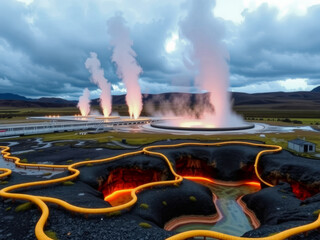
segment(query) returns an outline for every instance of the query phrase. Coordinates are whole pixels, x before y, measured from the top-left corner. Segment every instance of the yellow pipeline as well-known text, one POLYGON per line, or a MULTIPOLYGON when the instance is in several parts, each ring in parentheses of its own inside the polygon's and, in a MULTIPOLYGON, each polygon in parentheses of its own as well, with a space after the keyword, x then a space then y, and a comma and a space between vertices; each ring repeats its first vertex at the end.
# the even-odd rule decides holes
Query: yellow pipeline
POLYGON ((2 172, 0 175, 0 179, 3 179, 10 175, 11 175, 12 171, 9 169, 4 168, 0 168, 0 172, 2 172))
MULTIPOLYGON (((180 182, 184 179, 175 172, 168 158, 162 153, 149 151, 152 149, 161 148, 171 148, 187 146, 218 146, 234 144, 273 148, 269 150, 262 150, 257 154, 254 165, 256 174, 260 181, 269 186, 274 186, 262 179, 258 171, 258 164, 260 157, 264 154, 278 152, 282 150, 281 146, 259 144, 236 141, 228 141, 230 142, 208 143, 183 143, 171 145, 158 145, 146 147, 142 150, 118 155, 113 157, 97 160, 85 161, 68 165, 27 164, 21 163, 19 158, 10 156, 9 147, 0 147, 4 149, 1 152, 6 160, 12 159, 18 167, 35 167, 40 169, 57 168, 68 169, 72 174, 68 176, 57 179, 27 183, 17 184, 0 190, 0 196, 7 198, 12 198, 26 200, 33 202, 41 209, 42 214, 35 228, 36 237, 39 239, 50 239, 45 234, 43 229, 49 214, 48 206, 43 202, 48 202, 57 204, 71 211, 86 214, 101 214, 125 209, 131 207, 136 203, 137 199, 136 193, 141 190, 154 186, 175 184, 180 182), (131 193, 132 198, 131 201, 119 206, 105 208, 83 208, 72 205, 60 199, 41 196, 34 196, 25 194, 13 193, 9 193, 9 192, 20 188, 34 186, 45 185, 62 182, 76 178, 81 172, 76 168, 84 165, 88 163, 101 163, 139 154, 144 154, 142 153, 160 157, 164 159, 173 175, 175 176, 175 180, 153 182, 141 185, 132 190, 131 193)), ((242 239, 264 239, 268 240, 275 239, 284 239, 293 235, 320 227, 320 216, 315 222, 302 226, 290 229, 269 237, 263 238, 247 238, 237 237, 217 232, 200 230, 189 231, 172 236, 167 240, 176 240, 199 236, 213 237, 221 239, 239 240, 242 239)), ((7 176, 12 172, 8 169, 0 169, 5 173, 0 174, 0 178, 7 176)))
POLYGON ((51 168, 68 169, 66 168, 70 165, 57 165, 39 164, 34 164, 22 163, 20 162, 20 158, 11 156, 10 149, 10 147, 6 146, 0 146, 1 149, 2 147, 1 154, 2 154, 4 159, 7 160, 14 162, 17 167, 27 168, 28 167, 35 167, 41 169, 46 169, 48 168, 53 169, 51 168))

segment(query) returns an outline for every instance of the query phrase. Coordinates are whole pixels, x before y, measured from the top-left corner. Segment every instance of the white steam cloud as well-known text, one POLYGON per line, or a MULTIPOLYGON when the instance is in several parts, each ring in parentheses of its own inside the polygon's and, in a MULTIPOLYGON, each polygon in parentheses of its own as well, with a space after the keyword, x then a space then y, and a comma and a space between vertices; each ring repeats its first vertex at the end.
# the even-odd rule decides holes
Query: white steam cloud
POLYGON ((90 112, 90 90, 89 92, 88 88, 85 88, 83 92, 83 95, 79 97, 79 101, 77 105, 80 111, 82 116, 88 116, 90 112))
POLYGON ((236 124, 239 119, 232 111, 231 106, 231 99, 228 91, 229 85, 229 69, 227 61, 229 57, 226 47, 223 41, 224 33, 224 28, 219 19, 215 18, 212 11, 215 6, 215 1, 211 0, 193 0, 188 2, 187 16, 180 22, 180 31, 182 36, 188 40, 192 46, 192 50, 189 57, 197 70, 197 74, 195 83, 202 89, 207 91, 209 94, 210 103, 214 109, 214 117, 211 112, 202 118, 211 119, 215 126, 220 127, 227 127, 236 124))
POLYGON ((143 104, 142 99, 141 91, 138 80, 139 80, 139 76, 142 71, 141 67, 137 63, 135 58, 136 54, 132 48, 133 43, 130 37, 130 32, 128 28, 125 24, 125 19, 121 16, 114 16, 108 20, 108 32, 111 38, 110 43, 113 47, 112 61, 116 63, 118 76, 122 79, 125 86, 127 90, 126 98, 126 102, 128 106, 129 110, 129 114, 131 118, 137 119, 141 113, 143 104))
POLYGON ((90 56, 87 60, 86 59, 85 65, 88 70, 91 74, 90 81, 98 85, 101 90, 100 101, 100 105, 104 116, 107 117, 109 116, 112 110, 112 102, 111 89, 111 85, 104 76, 104 71, 101 67, 101 65, 96 53, 91 51, 90 56))

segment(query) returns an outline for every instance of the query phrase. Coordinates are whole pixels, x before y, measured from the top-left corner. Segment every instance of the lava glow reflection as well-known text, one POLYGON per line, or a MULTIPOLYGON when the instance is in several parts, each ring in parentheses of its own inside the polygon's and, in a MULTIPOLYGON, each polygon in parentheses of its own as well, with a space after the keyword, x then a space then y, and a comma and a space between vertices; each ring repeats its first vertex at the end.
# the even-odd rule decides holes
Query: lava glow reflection
POLYGON ((138 119, 140 115, 142 108, 142 106, 140 102, 138 102, 132 101, 130 104, 128 101, 129 112, 130 118, 133 119, 138 119))
POLYGON ((102 109, 104 117, 109 117, 110 113, 110 112, 109 108, 105 107, 102 108, 102 109))
POLYGON ((216 126, 213 124, 208 124, 204 122, 200 121, 185 121, 180 123, 180 127, 187 128, 200 128, 198 127, 203 128, 213 128, 216 126))

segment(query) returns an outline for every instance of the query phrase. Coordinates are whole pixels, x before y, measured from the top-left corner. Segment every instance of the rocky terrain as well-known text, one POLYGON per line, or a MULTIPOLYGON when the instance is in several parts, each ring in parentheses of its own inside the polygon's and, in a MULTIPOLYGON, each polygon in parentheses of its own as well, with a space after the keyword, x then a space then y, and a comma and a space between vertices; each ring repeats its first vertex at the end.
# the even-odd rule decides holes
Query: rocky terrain
MULTIPOLYGON (((175 234, 174 230, 169 232, 163 229, 164 224, 173 218, 183 215, 212 215, 217 212, 209 189, 192 181, 184 180, 180 185, 156 187, 138 193, 138 202, 130 209, 114 214, 85 216, 73 213, 50 204, 50 216, 46 229, 55 233, 60 240, 67 239, 162 239, 175 234)), ((319 178, 320 160, 316 160, 298 157, 286 151, 276 154, 272 154, 263 156, 259 165, 263 178, 279 185, 272 187, 264 187, 261 191, 247 195, 243 199, 261 222, 261 226, 244 234, 244 236, 257 237, 266 236, 296 226, 302 225, 314 221, 320 208, 319 178), (297 183, 301 183, 301 187, 297 188, 297 183)), ((57 184, 46 187, 29 188, 20 190, 21 193, 57 197, 77 206, 101 208, 110 206, 103 198, 102 189, 105 181, 110 181, 111 172, 125 168, 127 173, 145 170, 154 172, 153 176, 159 175, 162 180, 169 180, 173 178, 164 161, 158 158, 144 155, 138 155, 107 163, 80 167, 81 174, 72 186, 57 184)), ((155 150, 166 154, 179 175, 190 174, 208 177, 225 181, 256 180, 253 165, 256 154, 265 148, 237 145, 230 145, 218 147, 188 147, 161 149, 155 150)), ((74 162, 92 159, 98 159, 112 156, 133 150, 114 150, 96 146, 94 142, 80 143, 76 141, 47 145, 35 139, 30 139, 12 143, 11 151, 19 153, 21 159, 26 158, 30 162, 48 162, 54 164, 70 164, 70 160, 74 162), (32 148, 33 152, 22 152, 32 148)), ((40 215, 39 211, 32 204, 26 210, 17 212, 17 206, 24 202, 7 200, 0 201, 0 239, 35 239, 34 227, 40 215)), ((39 175, 27 175, 14 172, 7 183, 0 185, 1 188, 18 183, 42 180, 51 176, 39 175)), ((307 236, 301 235, 292 237, 292 239, 320 239, 319 231, 312 231, 307 236)), ((142 176, 132 174, 131 182, 145 181, 142 176)), ((166 142, 158 142, 153 144, 175 144, 181 140, 166 142)), ((50 177, 55 178, 68 175, 64 172, 50 177)), ((2 142, 0 145, 8 145, 8 142, 2 142)), ((113 180, 116 185, 121 180, 113 180)), ((121 175, 123 181, 127 175, 121 175)))

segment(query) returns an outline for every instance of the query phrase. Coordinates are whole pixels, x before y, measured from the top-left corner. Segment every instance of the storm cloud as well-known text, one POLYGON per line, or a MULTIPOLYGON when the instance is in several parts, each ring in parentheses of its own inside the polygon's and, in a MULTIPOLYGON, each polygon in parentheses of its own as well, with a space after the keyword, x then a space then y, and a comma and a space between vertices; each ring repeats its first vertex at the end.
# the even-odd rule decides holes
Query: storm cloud
POLYGON ((230 65, 232 74, 231 83, 234 87, 240 87, 254 83, 266 83, 274 81, 295 78, 306 78, 311 85, 320 85, 320 35, 318 34, 320 31, 320 5, 310 7, 305 15, 301 16, 295 15, 288 15, 279 19, 277 9, 264 4, 253 12, 243 12, 244 22, 239 26, 231 26, 230 28, 235 29, 235 32, 229 36, 231 40, 228 44, 231 58, 230 65))
MULTIPOLYGON (((105 75, 114 87, 113 93, 124 93, 114 67, 110 60, 112 52, 107 31, 107 20, 117 12, 121 12, 128 23, 134 44, 133 49, 137 54, 137 60, 143 69, 140 80, 143 93, 154 93, 178 90, 183 91, 202 91, 194 87, 194 69, 186 64, 187 60, 184 53, 190 49, 190 45, 184 42, 181 36, 177 41, 175 51, 168 53, 164 46, 172 34, 180 32, 178 24, 185 14, 185 1, 149 1, 145 0, 131 1, 127 0, 63 1, 44 1, 36 0, 28 5, 15 1, 0 1, 0 92, 12 92, 30 97, 53 96, 77 100, 85 87, 90 88, 92 97, 98 97, 100 93, 93 91, 97 88, 89 80, 89 74, 83 65, 90 52, 96 52, 99 56, 105 75)), ((320 85, 320 24, 320 5, 310 7, 305 15, 289 15, 279 18, 278 10, 265 4, 252 11, 243 11, 243 22, 237 24, 221 19, 227 30, 225 40, 230 56, 230 80, 232 89, 242 89, 259 84, 265 85, 280 80, 302 78, 310 85, 320 85)))

